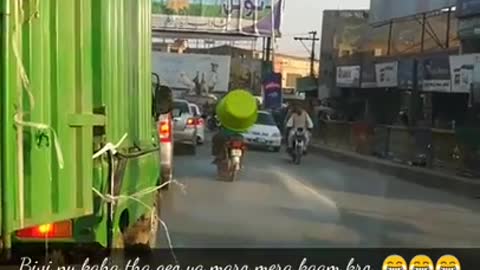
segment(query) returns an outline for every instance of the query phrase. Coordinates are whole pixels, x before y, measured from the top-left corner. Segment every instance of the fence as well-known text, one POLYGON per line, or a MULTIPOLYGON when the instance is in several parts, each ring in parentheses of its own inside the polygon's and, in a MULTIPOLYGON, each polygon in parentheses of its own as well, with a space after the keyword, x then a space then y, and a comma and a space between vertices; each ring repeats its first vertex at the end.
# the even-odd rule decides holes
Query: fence
POLYGON ((327 121, 321 125, 317 134, 319 140, 328 146, 342 150, 354 152, 366 155, 370 155, 400 163, 422 166, 440 170, 456 171, 458 173, 465 173, 471 176, 480 176, 480 130, 460 128, 455 131, 423 128, 411 128, 399 126, 376 125, 360 122, 327 121))

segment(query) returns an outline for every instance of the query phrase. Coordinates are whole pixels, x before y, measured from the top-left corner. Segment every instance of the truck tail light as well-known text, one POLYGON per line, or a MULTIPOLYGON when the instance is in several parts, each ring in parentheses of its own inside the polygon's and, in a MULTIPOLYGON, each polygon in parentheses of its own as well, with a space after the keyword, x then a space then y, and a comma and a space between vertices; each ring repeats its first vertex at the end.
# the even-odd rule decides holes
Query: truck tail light
POLYGON ((35 227, 27 228, 16 232, 16 236, 20 238, 36 239, 53 238, 60 238, 62 239, 67 238, 71 238, 73 235, 72 223, 70 219, 69 221, 64 221, 56 223, 40 225, 35 227))
POLYGON ((160 141, 164 143, 167 142, 171 142, 171 134, 172 136, 171 129, 171 123, 170 119, 162 121, 161 121, 159 125, 158 132, 160 141))

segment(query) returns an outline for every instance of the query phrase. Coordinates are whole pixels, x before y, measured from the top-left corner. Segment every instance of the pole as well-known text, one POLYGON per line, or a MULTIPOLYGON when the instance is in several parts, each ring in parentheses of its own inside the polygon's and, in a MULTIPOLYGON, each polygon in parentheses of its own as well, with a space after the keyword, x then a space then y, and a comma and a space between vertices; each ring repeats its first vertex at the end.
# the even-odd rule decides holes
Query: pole
POLYGON ((271 58, 271 53, 272 39, 269 37, 268 39, 267 37, 266 53, 266 61, 269 62, 271 58))
POLYGON ((314 77, 315 77, 314 71, 315 57, 315 43, 316 39, 317 31, 313 31, 312 33, 313 37, 312 41, 311 58, 311 76, 314 77))
POLYGON ((426 15, 424 12, 422 20, 422 25, 421 42, 421 52, 425 51, 424 50, 425 42, 426 20, 426 15))
POLYGON ((450 37, 451 21, 451 16, 452 8, 450 7, 448 11, 447 24, 446 36, 445 45, 446 48, 449 48, 450 43, 449 41, 450 37))
POLYGON ((393 21, 390 21, 389 26, 388 42, 387 55, 390 55, 391 53, 391 46, 393 27, 393 21))
POLYGON ((311 56, 310 55, 311 67, 311 72, 310 72, 312 77, 315 77, 314 67, 315 61, 315 49, 316 41, 319 41, 319 38, 317 38, 317 31, 313 31, 309 32, 310 37, 295 37, 294 40, 303 42, 304 41, 311 41, 312 43, 312 47, 310 52, 311 56))

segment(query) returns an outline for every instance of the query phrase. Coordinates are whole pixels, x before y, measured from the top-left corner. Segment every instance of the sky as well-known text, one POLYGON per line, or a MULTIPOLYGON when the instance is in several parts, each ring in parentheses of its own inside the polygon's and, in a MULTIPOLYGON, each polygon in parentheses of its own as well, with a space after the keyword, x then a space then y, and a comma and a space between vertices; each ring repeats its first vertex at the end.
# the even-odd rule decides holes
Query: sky
MULTIPOLYGON (((285 5, 285 10, 283 22, 281 30, 283 37, 277 41, 276 52, 290 54, 301 56, 309 56, 310 52, 306 50, 300 41, 295 41, 294 36, 308 36, 308 32, 316 30, 321 38, 322 16, 323 9, 369 9, 370 0, 286 0, 285 5)), ((316 52, 317 58, 319 53, 319 44, 316 47, 316 52)), ((307 47, 311 47, 311 43, 306 43, 307 47)))

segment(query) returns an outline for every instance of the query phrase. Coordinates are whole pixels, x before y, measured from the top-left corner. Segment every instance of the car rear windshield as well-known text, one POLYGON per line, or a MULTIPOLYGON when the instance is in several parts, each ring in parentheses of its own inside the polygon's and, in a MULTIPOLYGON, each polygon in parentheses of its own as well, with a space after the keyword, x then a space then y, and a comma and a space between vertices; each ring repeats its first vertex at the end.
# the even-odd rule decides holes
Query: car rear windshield
POLYGON ((257 121, 256 123, 261 125, 276 126, 274 119, 271 114, 265 113, 259 113, 258 116, 257 121))
POLYGON ((181 113, 187 113, 191 112, 189 110, 189 104, 185 102, 180 102, 176 101, 175 103, 174 101, 174 108, 180 110, 181 113))

